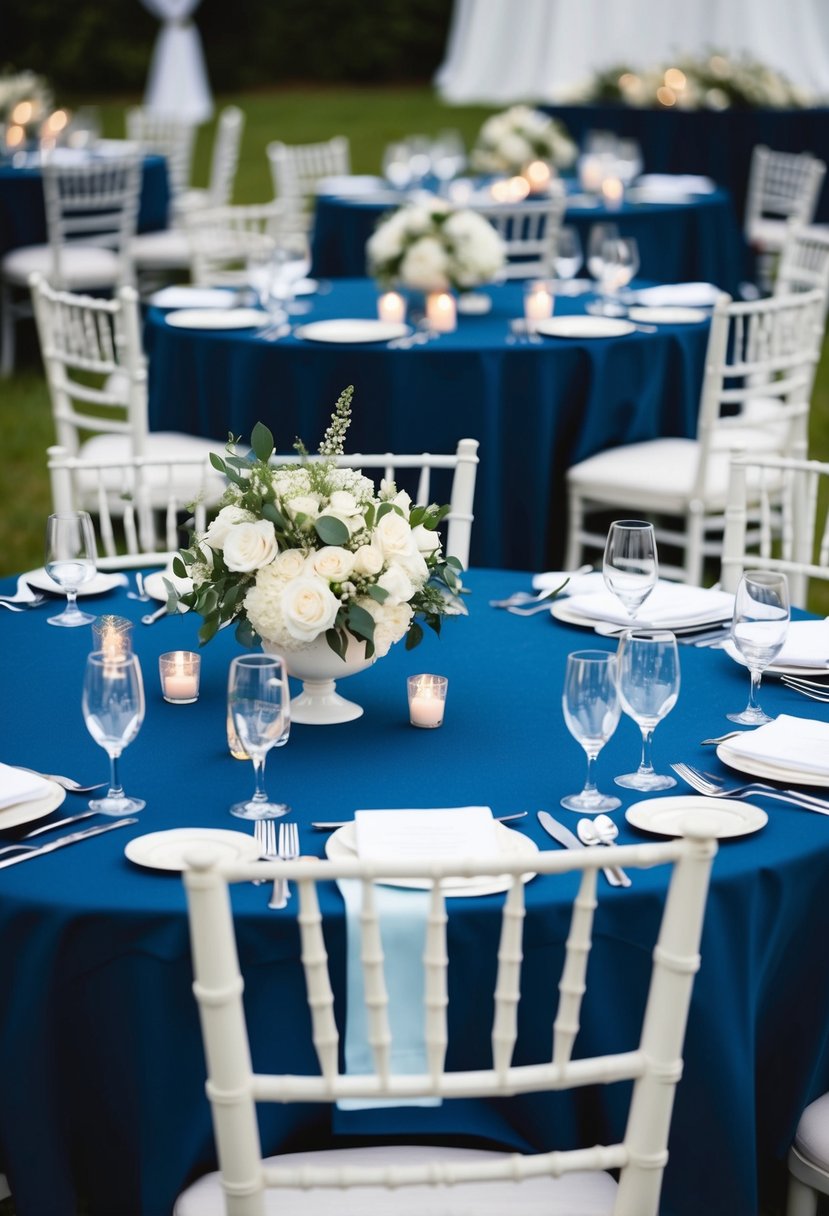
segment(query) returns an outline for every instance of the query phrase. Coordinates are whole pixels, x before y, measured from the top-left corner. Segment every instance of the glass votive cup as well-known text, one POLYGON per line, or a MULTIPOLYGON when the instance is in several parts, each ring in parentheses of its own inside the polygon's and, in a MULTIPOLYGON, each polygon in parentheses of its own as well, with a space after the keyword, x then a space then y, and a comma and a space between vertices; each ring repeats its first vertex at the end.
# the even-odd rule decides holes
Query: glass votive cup
POLYGON ((535 332, 539 322, 549 319, 553 315, 554 307, 554 296, 551 282, 547 280, 532 280, 527 282, 524 288, 524 315, 528 332, 535 332))
POLYGON ((443 723, 446 697, 448 685, 448 678, 441 675, 421 674, 408 677, 407 686, 410 724, 417 727, 429 729, 440 727, 443 723))
POLYGON ((175 651, 162 654, 159 658, 159 670, 163 697, 168 702, 176 704, 188 704, 196 701, 199 693, 200 669, 201 658, 198 653, 187 651, 175 651))
POLYGON ((107 614, 96 618, 91 625, 93 636, 93 651, 101 651, 110 658, 118 658, 132 653, 132 640, 133 622, 121 616, 107 614))
POLYGON ((399 292, 389 291, 378 296, 377 306, 378 318, 382 321, 389 323, 404 323, 406 319, 407 301, 399 292))

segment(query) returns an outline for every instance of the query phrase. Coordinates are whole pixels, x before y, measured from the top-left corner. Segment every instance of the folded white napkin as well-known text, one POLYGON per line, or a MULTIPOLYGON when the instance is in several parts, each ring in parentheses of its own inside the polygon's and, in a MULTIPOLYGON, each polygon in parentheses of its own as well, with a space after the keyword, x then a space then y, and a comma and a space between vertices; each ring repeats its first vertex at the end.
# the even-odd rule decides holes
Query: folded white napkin
POLYGON ((667 284, 637 290, 633 294, 637 302, 646 305, 668 305, 705 307, 714 305, 722 292, 716 285, 705 282, 688 282, 690 283, 667 284))
POLYGON ((781 715, 771 722, 735 737, 722 746, 735 755, 756 759, 799 770, 806 774, 829 775, 829 723, 790 715, 781 715))
POLYGON ((661 192, 667 196, 691 194, 708 194, 713 192, 716 188, 714 181, 707 176, 690 174, 643 174, 636 180, 635 186, 654 193, 661 192))
MULTIPOLYGON (((700 622, 729 619, 733 611, 734 595, 723 591, 695 587, 660 580, 650 595, 641 606, 633 625, 640 628, 690 624, 700 622)), ((591 619, 621 624, 631 624, 631 619, 624 607, 613 593, 606 590, 588 594, 570 596, 568 606, 575 611, 591 619)))
MULTIPOLYGON (((798 621, 790 622, 783 648, 771 666, 782 665, 812 667, 825 666, 829 671, 829 619, 811 621, 798 621)), ((731 657, 744 664, 743 658, 730 638, 725 644, 724 648, 731 657)))
POLYGON ((174 285, 162 289, 149 296, 149 303, 160 308, 228 308, 233 306, 236 293, 232 290, 225 288, 200 288, 183 285, 179 286, 174 285))
POLYGON ((591 571, 584 573, 575 573, 571 575, 564 571, 549 571, 539 573, 533 576, 532 585, 536 591, 551 591, 560 586, 565 579, 569 579, 560 595, 569 596, 580 594, 587 594, 604 590, 604 580, 600 571, 591 571))
POLYGON ((0 809, 28 802, 34 801, 47 795, 52 787, 49 782, 35 774, 29 773, 17 768, 0 763, 0 809))
POLYGON ((316 188, 319 194, 346 196, 368 195, 385 189, 384 179, 375 175, 353 175, 331 175, 318 180, 316 188))

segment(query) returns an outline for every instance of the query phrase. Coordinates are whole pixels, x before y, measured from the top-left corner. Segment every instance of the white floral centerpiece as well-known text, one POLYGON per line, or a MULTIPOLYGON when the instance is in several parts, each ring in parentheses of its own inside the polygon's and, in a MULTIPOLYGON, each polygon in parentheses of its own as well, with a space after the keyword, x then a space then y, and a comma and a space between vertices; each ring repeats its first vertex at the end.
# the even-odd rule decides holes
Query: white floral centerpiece
POLYGON ((504 243, 487 219, 470 210, 456 210, 443 200, 435 199, 425 203, 414 203, 403 206, 381 221, 367 243, 368 272, 384 286, 401 285, 425 293, 445 291, 451 288, 463 291, 493 280, 505 263, 504 243))
POLYGON ((481 128, 471 155, 471 166, 482 173, 519 174, 530 161, 541 160, 558 169, 566 168, 573 164, 577 155, 577 148, 562 125, 543 112, 524 105, 517 105, 487 119, 481 128))
POLYGON ((0 74, 0 120, 16 122, 25 128, 39 121, 52 106, 52 94, 46 79, 30 70, 16 72, 8 72, 0 74), (26 102, 30 103, 30 108, 16 118, 14 115, 15 107, 26 102))
POLYGON ((338 468, 333 458, 341 454, 350 419, 352 386, 342 392, 319 450, 321 458, 309 458, 301 442, 294 445, 302 460, 293 464, 273 465, 274 442, 270 430, 259 422, 251 437, 252 452, 241 458, 232 441, 226 458, 211 456, 213 464, 230 482, 217 516, 172 563, 175 575, 192 579, 192 591, 179 595, 169 582, 170 606, 181 601, 205 618, 199 632, 201 644, 208 642, 223 624, 237 622, 237 638, 246 645, 262 644, 279 652, 304 650, 323 638, 334 655, 345 661, 346 651, 359 642, 364 660, 382 657, 403 637, 410 649, 423 637, 420 619, 439 633, 442 615, 452 612, 451 600, 461 591, 459 560, 443 554, 437 527, 449 507, 414 505, 408 494, 383 479, 379 489, 357 469, 338 468))

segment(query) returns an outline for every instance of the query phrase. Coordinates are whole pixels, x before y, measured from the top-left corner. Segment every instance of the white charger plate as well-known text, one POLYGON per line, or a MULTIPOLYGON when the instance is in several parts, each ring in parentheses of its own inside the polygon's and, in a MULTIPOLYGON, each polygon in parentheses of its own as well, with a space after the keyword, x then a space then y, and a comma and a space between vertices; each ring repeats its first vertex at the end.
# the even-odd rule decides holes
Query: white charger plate
POLYGON ((293 336, 306 340, 331 343, 363 343, 382 342, 406 336, 411 333, 410 327, 402 323, 385 322, 378 319, 338 318, 314 322, 298 327, 293 336))
POLYGON ((62 804, 66 796, 66 790, 57 783, 44 778, 50 788, 41 797, 10 805, 0 810, 0 831, 30 822, 45 817, 62 804))
POLYGON ((215 330, 230 330, 256 328, 269 324, 270 319, 267 313, 261 310, 249 308, 191 308, 170 312, 165 319, 168 325, 179 328, 215 330))
POLYGON ((806 772, 802 768, 790 767, 755 757, 750 757, 733 751, 726 742, 717 746, 716 751, 718 758, 729 767, 741 773, 779 782, 786 782, 792 785, 802 785, 829 788, 829 774, 824 773, 806 772))
MULTIPOLYGON (((623 629, 629 626, 621 621, 612 621, 586 615, 570 605, 568 598, 564 597, 553 601, 550 608, 551 615, 562 622, 592 628, 603 627, 623 629)), ((662 629, 677 632, 699 629, 709 624, 713 626, 724 620, 722 610, 715 612, 709 612, 692 619, 675 620, 652 625, 644 618, 640 621, 631 621, 629 628, 654 629, 662 629)))
POLYGON ((536 332, 545 336, 571 338, 586 338, 593 339, 626 336, 636 331, 635 325, 626 320, 586 315, 554 317, 536 322, 536 332))
MULTIPOLYGON (((444 884, 443 891, 447 898, 469 897, 503 892, 509 889, 510 881, 508 877, 488 877, 477 879, 458 878, 444 884)), ((533 858, 539 853, 538 846, 530 838, 509 829, 503 824, 495 823, 496 838, 500 852, 507 858, 527 858, 527 865, 532 865, 533 858)), ((350 822, 333 833, 326 842, 325 851, 329 860, 352 860, 357 856, 356 839, 356 824, 350 822)), ((429 880, 407 879, 386 880, 383 885, 412 889, 430 889, 429 880)), ((523 882, 528 882, 536 875, 533 871, 522 875, 523 882)))
POLYGON ((689 307, 675 306, 641 306, 629 308, 628 316, 632 321, 660 324, 691 324, 703 322, 709 320, 709 314, 702 309, 689 307))
POLYGON ((173 285, 161 289, 150 296, 148 302, 155 307, 170 309, 228 309, 232 307, 236 294, 234 290, 226 288, 202 288, 185 285, 173 285))
MULTIPOLYGON (((122 573, 113 573, 97 572, 93 578, 79 587, 78 592, 79 597, 103 594, 126 584, 126 576, 122 573)), ((25 579, 28 584, 38 589, 60 595, 65 595, 65 591, 48 575, 45 568, 41 567, 26 574, 25 579)))
POLYGON ((230 830, 202 828, 179 828, 142 835, 128 842, 124 850, 126 858, 138 865, 157 870, 180 872, 187 868, 184 857, 194 846, 208 845, 222 864, 259 859, 261 854, 259 845, 252 835, 230 830))
MULTIPOLYGON (((829 667, 826 663, 819 665, 801 665, 772 663, 764 669, 764 675, 787 675, 807 677, 812 676, 824 676, 829 678, 829 667)), ((729 636, 724 642, 721 648, 731 659, 742 666, 747 667, 745 660, 739 652, 729 636)))
POLYGON ((683 821, 691 816, 695 825, 704 827, 714 838, 723 839, 751 834, 767 824, 768 816, 762 809, 735 799, 712 798, 699 795, 680 795, 648 799, 635 804, 626 810, 625 818, 633 826, 645 831, 664 836, 681 837, 683 821))
POLYGON ((168 592, 164 582, 165 577, 171 582, 181 594, 185 594, 192 590, 192 580, 179 578, 169 571, 165 570, 154 572, 144 578, 144 587, 147 594, 161 602, 165 602, 168 598, 168 592))

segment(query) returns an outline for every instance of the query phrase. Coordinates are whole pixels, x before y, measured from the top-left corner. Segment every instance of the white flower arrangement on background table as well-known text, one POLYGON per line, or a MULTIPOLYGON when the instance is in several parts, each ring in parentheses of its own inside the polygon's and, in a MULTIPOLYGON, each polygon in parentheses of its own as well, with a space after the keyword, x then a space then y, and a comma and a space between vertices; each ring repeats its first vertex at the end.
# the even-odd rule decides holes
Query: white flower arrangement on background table
POLYGON ((502 240, 487 219, 468 209, 454 209, 446 201, 435 199, 428 202, 406 204, 381 221, 367 243, 368 272, 384 287, 400 285, 422 292, 445 291, 452 288, 462 291, 492 281, 504 266, 505 254, 502 240))
POLYGON ((324 633, 331 649, 344 659, 350 636, 365 644, 365 658, 381 657, 401 638, 412 649, 422 638, 421 620, 439 633, 442 616, 453 611, 451 601, 461 592, 460 561, 444 554, 437 528, 449 507, 413 504, 408 494, 384 479, 378 488, 358 470, 337 467, 333 458, 341 454, 350 419, 352 386, 341 394, 316 459, 309 458, 301 442, 295 445, 301 460, 293 464, 273 465, 274 441, 270 430, 259 422, 253 430, 250 453, 240 457, 234 441, 229 443, 227 457, 211 456, 212 463, 231 482, 216 518, 172 563, 175 575, 192 579, 193 591, 178 595, 169 582, 170 606, 180 601, 204 617, 199 636, 203 645, 227 622, 237 623, 237 638, 246 646, 262 641, 293 650, 308 646, 324 633))
POLYGON ((561 124, 542 111, 523 105, 518 105, 490 117, 482 125, 470 158, 471 167, 482 173, 519 174, 531 161, 540 160, 557 169, 567 168, 574 163, 577 155, 577 147, 561 124))
POLYGON ((25 127, 38 122, 48 113, 52 106, 52 93, 46 79, 32 71, 25 71, 0 73, 0 121, 14 121, 25 127), (18 104, 30 102, 31 110, 25 117, 13 118, 13 113, 18 104))

